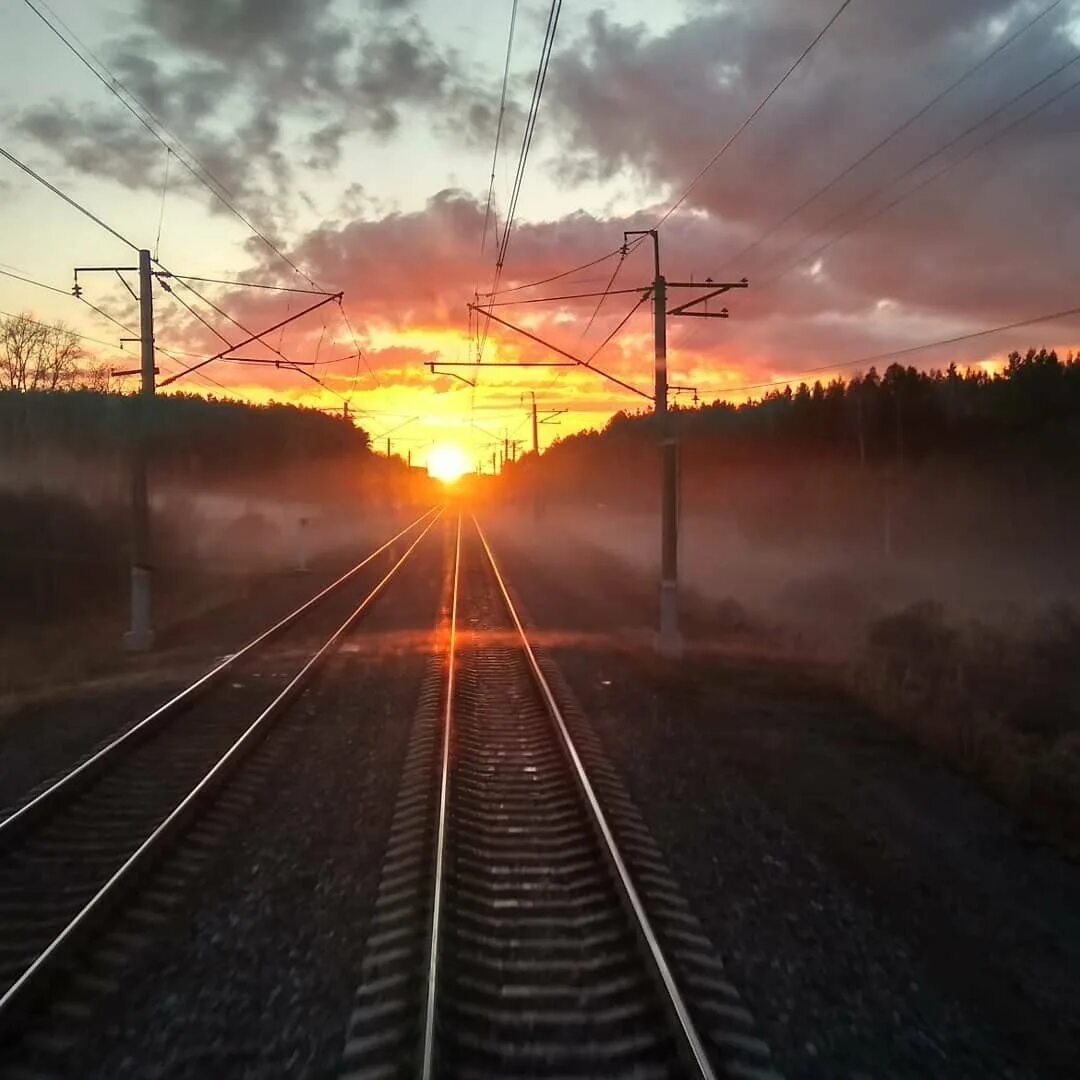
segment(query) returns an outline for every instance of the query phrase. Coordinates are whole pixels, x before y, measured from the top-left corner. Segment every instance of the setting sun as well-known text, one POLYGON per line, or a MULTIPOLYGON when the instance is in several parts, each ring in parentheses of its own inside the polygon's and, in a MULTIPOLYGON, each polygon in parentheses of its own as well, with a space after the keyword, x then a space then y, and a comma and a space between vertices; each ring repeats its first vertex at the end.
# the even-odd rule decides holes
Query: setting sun
POLYGON ((472 463, 462 448, 455 444, 442 444, 434 447, 428 455, 427 464, 429 475, 445 483, 453 483, 472 468, 472 463))

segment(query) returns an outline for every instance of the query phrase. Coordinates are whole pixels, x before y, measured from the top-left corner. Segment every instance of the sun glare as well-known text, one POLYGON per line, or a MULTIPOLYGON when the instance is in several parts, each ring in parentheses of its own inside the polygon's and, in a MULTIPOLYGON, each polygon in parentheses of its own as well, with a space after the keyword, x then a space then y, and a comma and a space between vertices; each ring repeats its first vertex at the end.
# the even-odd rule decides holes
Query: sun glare
POLYGON ((472 468, 472 464, 462 448, 454 444, 442 444, 434 447, 429 454, 427 460, 427 466, 429 475, 447 484, 453 483, 472 468))

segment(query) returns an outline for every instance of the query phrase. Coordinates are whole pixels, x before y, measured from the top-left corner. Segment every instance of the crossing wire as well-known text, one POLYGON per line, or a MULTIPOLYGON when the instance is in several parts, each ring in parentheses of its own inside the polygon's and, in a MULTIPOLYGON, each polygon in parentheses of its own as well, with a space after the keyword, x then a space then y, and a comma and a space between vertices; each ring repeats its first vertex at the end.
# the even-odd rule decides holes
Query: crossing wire
POLYGON ((809 44, 762 100, 723 144, 710 160, 703 166, 680 196, 662 216, 656 224, 656 228, 661 227, 682 204, 707 173, 712 169, 745 130, 751 125, 753 121, 822 39, 847 8, 853 0, 843 0, 839 7, 809 44))
MULTIPOLYGON (((518 8, 518 0, 513 0, 511 11, 507 46, 492 160, 491 172, 482 232, 481 256, 485 250, 488 227, 493 205, 497 163, 506 106, 506 100, 513 44, 518 8)), ((499 244, 497 212, 496 211, 495 232, 496 244, 499 244)))
MULTIPOLYGON (((272 252, 290 266, 292 270, 316 289, 321 288, 234 204, 235 196, 161 120, 103 63, 95 57, 94 62, 46 16, 32 0, 23 0, 26 5, 148 132, 152 137, 173 154, 190 175, 205 187, 272 252), (191 158, 192 164, 165 139, 162 130, 191 158), (139 108, 132 106, 132 100, 139 108)), ((62 21, 49 9, 57 23, 62 21)))
POLYGON ((483 298, 523 291, 566 278, 582 271, 596 266, 621 253, 623 249, 621 246, 587 262, 569 269, 541 279, 505 288, 477 294, 483 298))
POLYGON ((2 146, 0 146, 0 155, 79 212, 133 250, 138 251, 139 247, 72 197, 53 184, 2 146))
MULTIPOLYGON (((516 216, 516 211, 528 158, 532 143, 561 10, 563 0, 552 0, 533 89, 532 99, 526 121, 516 173, 509 200, 502 238, 499 246, 491 294, 497 293, 516 216)), ((477 359, 481 362, 490 326, 490 319, 484 325, 477 352, 477 359)))
POLYGON ((915 124, 938 104, 961 86, 1034 26, 1060 6, 1063 0, 1055 0, 1030 19, 944 88, 826 183, 808 196, 749 243, 721 264, 720 269, 742 259, 806 208, 831 190, 864 163, 915 124))
POLYGON ((539 109, 562 6, 562 0, 552 0, 541 56, 534 84, 533 94, 524 134, 516 173, 497 261, 497 267, 501 270, 504 263, 516 214, 517 205, 539 113, 539 109))
MULTIPOLYGON (((971 147, 965 152, 860 220, 819 245, 808 254, 798 256, 782 270, 769 277, 761 286, 771 285, 800 265, 819 256, 852 233, 891 210, 971 157, 977 152, 987 147, 1080 86, 1080 80, 1076 80, 1007 125, 971 147)), ((861 199, 797 242, 794 246, 798 247, 836 222, 863 207, 883 192, 896 185, 984 125, 997 117, 1011 106, 1080 60, 1078 54, 1032 84, 940 147, 925 156, 899 176, 873 190, 861 199)))
POLYGON ((793 373, 789 378, 725 388, 712 388, 700 391, 701 394, 727 394, 771 387, 789 386, 802 376, 833 371, 838 369, 875 364, 880 361, 912 354, 934 348, 982 338, 1006 331, 1080 315, 1079 306, 1008 323, 921 344, 878 353, 813 368, 802 369, 793 373))
MULTIPOLYGON (((302 375, 315 383, 347 404, 348 399, 315 375, 303 368, 296 365, 291 359, 265 339, 265 337, 252 331, 191 285, 178 278, 181 284, 216 312, 239 329, 261 343, 282 359, 288 368, 302 375)), ((202 322, 231 349, 234 347, 231 342, 215 329, 170 289, 171 294, 202 322)))

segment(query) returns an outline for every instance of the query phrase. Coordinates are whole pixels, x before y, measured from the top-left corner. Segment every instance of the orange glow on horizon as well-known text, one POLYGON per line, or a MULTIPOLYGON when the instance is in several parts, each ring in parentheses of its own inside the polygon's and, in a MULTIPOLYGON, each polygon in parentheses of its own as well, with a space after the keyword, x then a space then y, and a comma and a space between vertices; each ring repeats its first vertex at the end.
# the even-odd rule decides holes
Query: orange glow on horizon
POLYGON ((452 484, 465 474, 473 470, 474 464, 468 455, 459 445, 447 443, 434 446, 428 454, 427 465, 429 475, 446 484, 452 484))

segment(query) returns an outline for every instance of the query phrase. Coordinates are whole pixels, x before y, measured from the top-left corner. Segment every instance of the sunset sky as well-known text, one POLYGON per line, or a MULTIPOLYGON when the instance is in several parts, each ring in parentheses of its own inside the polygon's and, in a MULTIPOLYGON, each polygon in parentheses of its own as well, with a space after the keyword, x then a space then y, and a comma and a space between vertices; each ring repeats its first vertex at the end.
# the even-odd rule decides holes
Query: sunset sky
MULTIPOLYGON (((341 289, 365 357, 358 363, 345 322, 333 304, 272 338, 294 360, 342 360, 315 369, 335 394, 292 372, 215 363, 206 373, 242 396, 340 408, 343 395, 372 435, 391 429, 394 449, 424 457, 431 442, 459 442, 486 459, 491 436, 529 437, 521 392, 534 389, 543 410, 570 410, 544 439, 603 422, 614 411, 646 404, 583 370, 482 371, 476 388, 429 372, 423 362, 471 358, 467 301, 492 285, 495 244, 481 242, 511 4, 506 0, 453 4, 430 0, 50 0, 50 9, 227 187, 237 205, 323 288, 341 289)), ((1077 306, 1080 275, 1080 86, 1079 58, 1080 0, 1064 0, 893 140, 753 247, 755 241, 1043 10, 1051 0, 853 0, 817 47, 661 228, 664 268, 669 279, 750 278, 750 289, 730 295, 730 320, 673 320, 669 332, 672 382, 697 386, 708 400, 826 366, 1077 306), (958 164, 865 224, 853 226, 953 162, 958 164), (990 119, 912 173, 910 167, 985 118, 990 119)), ((840 0, 674 1, 564 4, 501 287, 558 273, 617 249, 625 228, 651 228, 822 28, 840 0)), ((172 159, 163 203, 166 152, 21 0, 2 0, 0 143, 140 246, 159 247, 160 262, 175 272, 305 287, 305 283, 172 159)), ((75 265, 131 265, 132 252, 6 162, 0 161, 0 268, 68 289, 75 265)), ((521 0, 512 55, 509 110, 496 172, 495 205, 502 227, 550 4, 521 0)), ((585 333, 595 300, 496 309, 575 354, 589 354, 635 304, 634 295, 613 295, 585 333)), ((979 363, 1029 343, 1067 347, 1080 339, 1080 319, 1058 321, 915 354, 906 360, 921 366, 979 363)), ((0 310, 65 320, 83 334, 114 343, 122 332, 74 300, 0 276, 0 310)), ((646 390, 651 382, 652 320, 644 307, 596 362, 646 390)), ((207 294, 247 326, 268 326, 307 299, 294 294, 215 289, 207 294)), ((157 296, 157 341, 176 351, 215 352, 221 345, 166 293, 157 296)), ((618 262, 614 259, 516 298, 603 289, 618 262)), ((88 298, 135 326, 134 304, 114 278, 85 280, 88 298)), ((551 354, 493 327, 484 360, 544 359, 551 354)), ((643 285, 652 277, 651 252, 641 246, 624 261, 614 288, 643 285)), ((221 394, 221 388, 189 376, 175 387, 221 394)), ((243 336, 208 309, 199 308, 229 338, 243 336)), ((124 367, 132 362, 91 342, 87 348, 124 367)))

